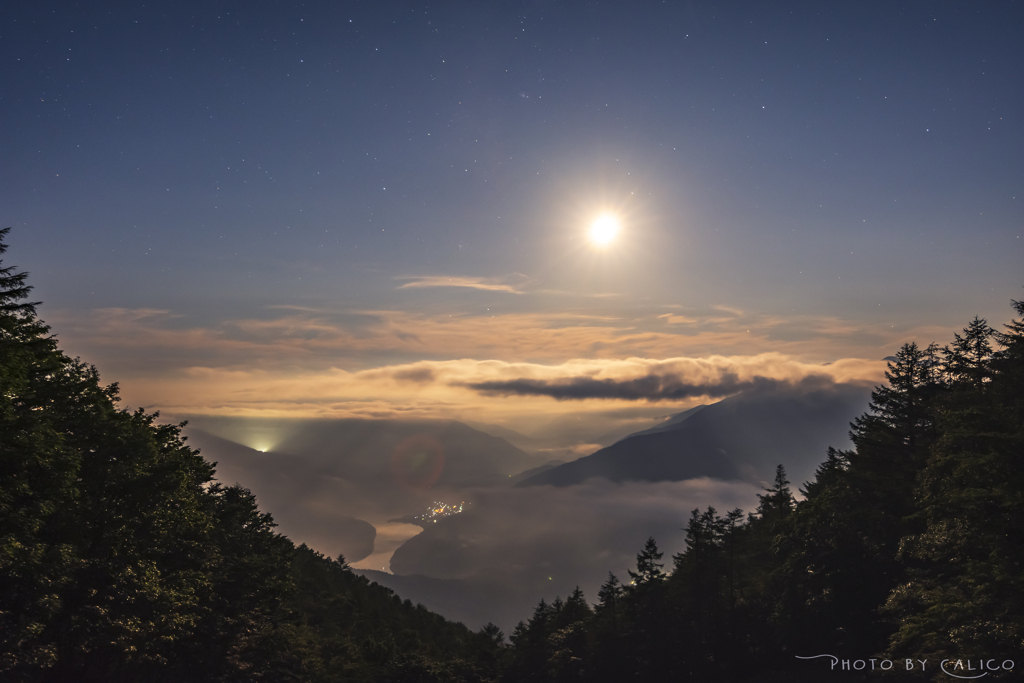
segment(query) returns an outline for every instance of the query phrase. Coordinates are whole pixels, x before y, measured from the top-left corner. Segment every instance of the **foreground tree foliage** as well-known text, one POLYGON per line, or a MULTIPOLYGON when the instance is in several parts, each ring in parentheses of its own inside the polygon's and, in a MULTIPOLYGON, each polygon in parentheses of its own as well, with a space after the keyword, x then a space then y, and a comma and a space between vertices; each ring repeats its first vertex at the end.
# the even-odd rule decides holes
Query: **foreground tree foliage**
MULTIPOLYGON (((275 533, 273 519, 258 509, 254 495, 242 488, 214 483, 214 467, 184 443, 179 426, 156 424, 157 415, 119 409, 117 385, 102 386, 95 368, 63 355, 27 298, 26 274, 0 267, 0 679, 7 681, 478 681, 493 677, 499 643, 494 634, 474 634, 352 573, 341 558, 336 562, 275 533)), ((0 230, 0 254, 5 251, 6 230, 0 230)))
MULTIPOLYGON (((828 669, 794 657, 828 653, 851 659, 930 660, 929 671, 874 673, 879 679, 948 678, 937 669, 941 659, 1013 659, 1020 668, 1024 651, 1024 320, 1012 320, 1001 333, 977 317, 947 347, 905 345, 889 364, 886 384, 873 391, 869 412, 852 422, 852 451, 829 450, 814 479, 802 485, 803 500, 795 501, 782 467, 754 513, 693 510, 686 529, 686 548, 674 557, 673 572, 665 576, 654 539, 648 540, 625 587, 612 574, 601 589, 594 614, 582 616, 575 631, 586 635, 572 673, 581 681, 695 680, 704 681, 819 681, 828 669)), ((532 619, 516 628, 504 680, 563 681, 553 664, 554 632, 549 626, 552 607, 542 604, 532 619)), ((987 672, 987 679, 1008 678, 1010 672, 987 672)), ((1024 317, 1024 302, 1013 302, 1016 313, 1024 317)), ((873 674, 848 672, 862 681, 873 674)))

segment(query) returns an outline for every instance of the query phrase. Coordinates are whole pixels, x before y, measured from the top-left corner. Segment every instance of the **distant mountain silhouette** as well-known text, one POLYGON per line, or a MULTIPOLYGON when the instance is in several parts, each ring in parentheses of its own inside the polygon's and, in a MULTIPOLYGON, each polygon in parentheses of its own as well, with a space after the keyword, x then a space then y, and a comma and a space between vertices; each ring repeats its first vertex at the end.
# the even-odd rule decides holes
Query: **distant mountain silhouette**
MULTIPOLYGON (((625 438, 649 434, 660 433, 673 430, 677 428, 679 424, 688 419, 696 413, 707 406, 702 404, 685 411, 670 416, 660 423, 653 427, 626 435, 625 438)), ((623 439, 617 439, 617 442, 623 439)))
POLYGON ((524 471, 510 478, 510 483, 517 484, 525 480, 544 472, 548 471, 565 463, 565 460, 552 460, 544 464, 524 471))
POLYGON ((858 384, 834 384, 817 377, 794 384, 766 381, 763 385, 708 406, 699 406, 673 416, 657 426, 631 435, 586 457, 543 471, 520 482, 518 486, 552 485, 561 487, 580 483, 591 477, 601 477, 615 481, 676 481, 700 477, 757 482, 771 482, 776 465, 783 464, 793 482, 798 484, 812 478, 815 469, 824 459, 828 447, 846 448, 850 445, 848 434, 850 420, 867 410, 871 386, 858 384))
POLYGON ((189 433, 206 432, 274 454, 274 461, 279 463, 283 454, 295 456, 305 463, 316 463, 320 472, 363 483, 394 478, 396 470, 404 467, 408 476, 419 475, 409 469, 420 466, 419 460, 440 456, 440 469, 434 485, 460 487, 507 483, 508 477, 545 462, 525 453, 501 438, 489 435, 454 420, 334 419, 315 419, 297 420, 219 417, 198 417, 190 420, 189 433), (409 457, 404 463, 397 457, 404 453, 409 457), (264 441, 267 447, 257 446, 264 441))
POLYGON ((217 479, 226 484, 240 483, 257 495, 262 510, 272 513, 284 534, 333 557, 341 553, 352 563, 369 556, 382 541, 374 527, 388 520, 422 514, 432 501, 460 502, 463 489, 481 486, 511 486, 512 476, 544 462, 503 441, 454 421, 369 420, 344 419, 297 420, 200 416, 192 419, 186 430, 190 444, 200 448, 208 459, 217 463, 217 479))
POLYGON ((579 457, 581 444, 588 444, 593 447, 608 446, 630 434, 636 429, 635 423, 631 426, 618 424, 609 428, 607 423, 599 418, 576 414, 538 421, 537 433, 529 436, 507 428, 483 423, 467 422, 466 424, 474 429, 503 439, 522 450, 550 460, 570 461, 579 457))

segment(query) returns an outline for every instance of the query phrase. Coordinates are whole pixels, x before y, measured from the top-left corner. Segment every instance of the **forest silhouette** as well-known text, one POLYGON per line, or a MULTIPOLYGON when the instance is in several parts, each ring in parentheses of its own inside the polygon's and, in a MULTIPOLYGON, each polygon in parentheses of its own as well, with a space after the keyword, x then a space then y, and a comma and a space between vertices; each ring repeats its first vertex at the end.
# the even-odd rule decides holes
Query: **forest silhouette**
MULTIPOLYGON (((1022 659, 1024 633, 1024 321, 1015 318, 999 332, 977 317, 946 346, 906 344, 896 354, 866 413, 851 424, 852 450, 830 450, 797 501, 782 465, 754 511, 694 510, 685 524, 686 547, 668 559, 650 537, 626 578, 610 575, 591 605, 581 591, 541 604, 506 637, 494 624, 473 632, 352 573, 342 557, 332 559, 275 533, 273 520, 245 488, 215 482, 215 468, 182 438, 180 425, 160 424, 156 413, 119 409, 117 384, 103 385, 94 367, 64 354, 30 302, 27 273, 0 266, 0 678, 11 681, 750 681, 893 680, 946 678, 938 666, 944 658, 983 667, 989 680, 1010 677, 1005 662, 1022 659), (833 658, 872 666, 831 669, 833 658)), ((6 229, 0 231, 0 255, 6 251, 6 229)))

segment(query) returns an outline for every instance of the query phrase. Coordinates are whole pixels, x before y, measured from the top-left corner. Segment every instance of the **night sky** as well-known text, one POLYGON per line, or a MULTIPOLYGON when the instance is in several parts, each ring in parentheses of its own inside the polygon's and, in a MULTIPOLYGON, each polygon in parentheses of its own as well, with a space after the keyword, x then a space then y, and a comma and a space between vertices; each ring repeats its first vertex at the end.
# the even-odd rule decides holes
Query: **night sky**
POLYGON ((0 220, 13 227, 6 263, 30 271, 41 313, 68 352, 97 364, 105 381, 119 381, 126 402, 171 414, 454 417, 502 423, 527 432, 536 416, 587 411, 631 419, 690 405, 658 396, 569 400, 481 393, 473 385, 497 380, 603 378, 721 376, 723 366, 758 376, 787 377, 828 370, 838 378, 880 378, 879 361, 907 341, 944 343, 976 314, 1002 324, 1024 285, 1022 111, 1024 100, 1024 9, 1019 2, 823 2, 338 2, 12 3, 0 20, 0 220), (601 214, 614 215, 622 230, 606 247, 588 242, 586 229, 601 214))

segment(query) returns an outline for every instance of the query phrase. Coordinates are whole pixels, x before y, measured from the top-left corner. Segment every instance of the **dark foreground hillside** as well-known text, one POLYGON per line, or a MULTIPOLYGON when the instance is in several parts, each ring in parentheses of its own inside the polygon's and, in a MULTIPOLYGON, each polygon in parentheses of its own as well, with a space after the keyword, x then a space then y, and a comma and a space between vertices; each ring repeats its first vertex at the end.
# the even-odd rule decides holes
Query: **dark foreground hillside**
POLYGON ((26 275, 0 267, 0 679, 7 681, 343 681, 490 680, 496 675, 496 633, 474 633, 353 574, 341 559, 331 560, 274 532, 274 523, 246 489, 213 483, 214 466, 183 442, 178 426, 156 424, 156 415, 117 409, 117 385, 103 386, 94 368, 63 354, 29 302, 26 275))

